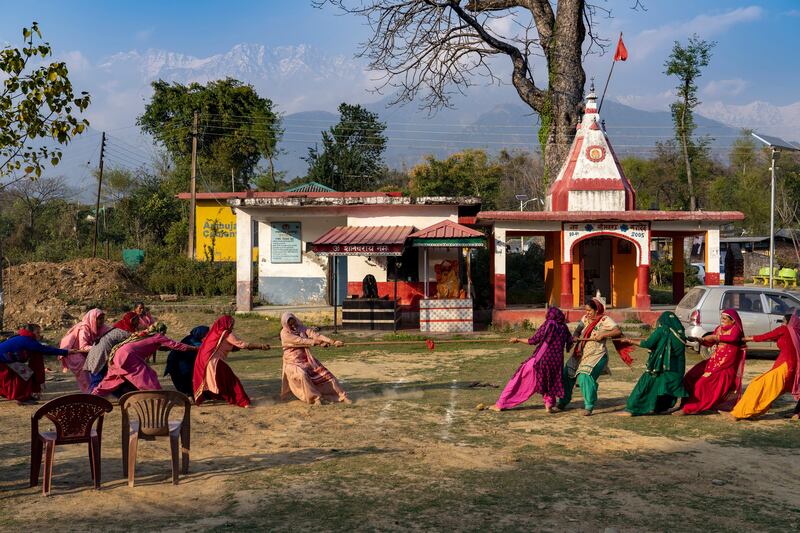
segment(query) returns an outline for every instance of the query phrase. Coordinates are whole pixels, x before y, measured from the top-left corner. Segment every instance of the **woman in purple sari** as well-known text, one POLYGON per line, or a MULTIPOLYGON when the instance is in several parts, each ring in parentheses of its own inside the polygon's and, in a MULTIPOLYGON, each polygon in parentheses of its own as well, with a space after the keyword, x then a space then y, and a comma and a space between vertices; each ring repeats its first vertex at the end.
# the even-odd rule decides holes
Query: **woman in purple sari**
MULTIPOLYGON (((543 394, 546 412, 550 413, 558 398, 564 394, 561 376, 564 363, 564 351, 570 349, 574 341, 567 327, 564 313, 554 306, 548 309, 545 321, 527 341, 528 345, 539 345, 532 356, 522 363, 506 386, 492 410, 499 411, 512 408, 526 401, 535 393, 543 394)), ((510 342, 515 343, 524 342, 524 339, 512 338, 510 342)))

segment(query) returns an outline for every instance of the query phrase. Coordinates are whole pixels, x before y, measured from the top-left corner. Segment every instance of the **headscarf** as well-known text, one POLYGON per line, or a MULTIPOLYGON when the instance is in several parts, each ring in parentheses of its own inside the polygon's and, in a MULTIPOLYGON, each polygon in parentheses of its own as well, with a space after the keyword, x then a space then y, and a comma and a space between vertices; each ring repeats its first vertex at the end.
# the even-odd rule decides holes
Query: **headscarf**
POLYGON ((214 322, 201 344, 196 357, 193 375, 193 386, 195 399, 196 403, 203 393, 203 384, 208 364, 212 356, 219 346, 232 331, 234 324, 234 320, 232 316, 228 315, 223 315, 214 322))
POLYGON ((96 308, 89 311, 82 317, 81 321, 74 325, 61 340, 60 345, 60 349, 69 349, 74 348, 79 329, 86 329, 89 333, 92 339, 96 340, 111 328, 105 324, 101 327, 98 325, 98 317, 105 314, 103 310, 96 308))
POLYGON ((113 327, 119 329, 133 333, 137 332, 138 326, 139 315, 132 311, 125 313, 121 319, 113 324, 113 327), (136 326, 132 323, 135 318, 137 322, 136 326))
POLYGON ((791 393, 796 400, 800 400, 800 316, 796 310, 795 310, 787 326, 792 343, 795 349, 795 356, 797 360, 795 378, 791 393))
POLYGON ((722 313, 729 316, 733 320, 735 325, 739 327, 739 335, 738 344, 741 351, 742 352, 737 370, 735 379, 736 399, 738 401, 742 394, 742 388, 746 356, 746 345, 742 340, 745 336, 743 325, 740 316, 736 310, 732 308, 724 310, 722 313))
POLYGON ((288 312, 282 314, 281 320, 282 328, 302 338, 307 338, 307 329, 301 321, 292 313, 288 312), (295 323, 295 328, 293 329, 290 327, 289 322, 290 319, 294 319, 295 323))
POLYGON ((686 339, 684 327, 678 318, 673 312, 668 311, 661 314, 656 323, 656 328, 652 334, 660 332, 660 336, 656 345, 651 350, 646 367, 646 371, 651 374, 659 374, 663 372, 671 370, 671 362, 672 356, 676 351, 685 352, 685 343, 686 339))
POLYGON ((561 336, 565 331, 568 337, 570 335, 569 330, 566 324, 566 318, 563 312, 557 307, 550 307, 547 311, 545 321, 540 327, 545 328, 544 338, 549 338, 555 335, 561 336))
MULTIPOLYGON (((593 297, 592 300, 597 306, 595 319, 581 332, 583 337, 589 337, 595 328, 604 317, 606 308, 602 301, 598 297, 593 297)), ((635 349, 632 344, 623 342, 617 339, 612 339, 612 342, 621 359, 626 365, 630 367, 633 361, 630 354, 635 349)), ((578 342, 575 346, 575 353, 579 355, 582 353, 585 342, 578 342)))
POLYGON ((35 339, 35 334, 25 328, 19 328, 18 332, 17 332, 19 336, 21 336, 35 339))

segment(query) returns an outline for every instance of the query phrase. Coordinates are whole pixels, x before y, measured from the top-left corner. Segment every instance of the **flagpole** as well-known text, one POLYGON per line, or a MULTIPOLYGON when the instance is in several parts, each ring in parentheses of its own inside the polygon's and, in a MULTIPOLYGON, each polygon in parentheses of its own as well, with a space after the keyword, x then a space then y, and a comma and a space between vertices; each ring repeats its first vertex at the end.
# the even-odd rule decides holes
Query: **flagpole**
POLYGON ((617 54, 619 54, 622 41, 622 37, 623 33, 620 32, 619 40, 617 46, 610 71, 606 81, 605 86, 603 91, 598 109, 598 113, 601 111, 604 100, 605 95, 613 72, 614 67, 618 59, 617 54))
POLYGON ((601 98, 600 103, 598 109, 598 113, 601 111, 605 95, 612 75, 614 67, 617 61, 615 60, 613 61, 612 62, 612 66, 609 73, 601 98))

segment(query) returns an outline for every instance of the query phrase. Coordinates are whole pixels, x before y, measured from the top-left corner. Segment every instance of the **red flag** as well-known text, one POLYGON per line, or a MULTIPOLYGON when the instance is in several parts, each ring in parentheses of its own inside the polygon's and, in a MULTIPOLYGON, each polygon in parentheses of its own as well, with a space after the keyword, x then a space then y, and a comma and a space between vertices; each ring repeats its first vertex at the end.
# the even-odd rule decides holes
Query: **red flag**
POLYGON ((628 57, 628 53, 623 41, 621 32, 619 39, 614 58, 614 61, 626 61, 628 57))

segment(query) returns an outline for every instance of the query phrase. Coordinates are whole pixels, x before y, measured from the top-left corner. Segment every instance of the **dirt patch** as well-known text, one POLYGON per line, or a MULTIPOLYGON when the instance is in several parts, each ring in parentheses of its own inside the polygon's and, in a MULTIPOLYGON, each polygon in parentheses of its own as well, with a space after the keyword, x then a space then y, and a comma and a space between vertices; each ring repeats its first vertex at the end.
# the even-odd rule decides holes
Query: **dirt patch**
POLYGON ((113 307, 137 298, 146 292, 122 263, 101 259, 80 259, 63 263, 33 262, 7 268, 3 271, 6 306, 4 319, 8 327, 17 327, 25 323, 34 322, 46 328, 65 327, 72 324, 86 310, 94 306, 113 307))

